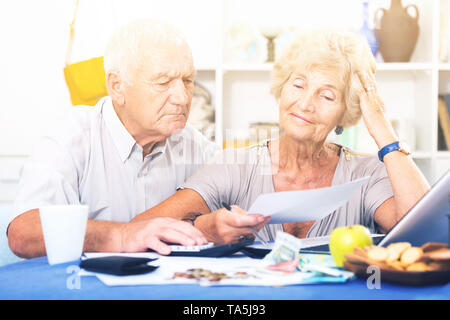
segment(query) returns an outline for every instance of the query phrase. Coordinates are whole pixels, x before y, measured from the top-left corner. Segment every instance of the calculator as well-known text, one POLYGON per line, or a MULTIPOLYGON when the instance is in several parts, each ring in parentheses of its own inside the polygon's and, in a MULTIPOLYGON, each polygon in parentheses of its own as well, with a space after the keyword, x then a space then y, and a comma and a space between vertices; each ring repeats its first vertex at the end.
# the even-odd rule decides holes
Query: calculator
MULTIPOLYGON (((204 245, 192 246, 185 246, 173 244, 169 244, 172 251, 168 256, 179 256, 202 257, 222 257, 229 256, 239 251, 245 247, 252 244, 255 241, 252 239, 248 239, 240 241, 234 243, 219 245, 214 245, 214 243, 210 242, 204 245)), ((154 250, 148 249, 149 252, 154 250)))

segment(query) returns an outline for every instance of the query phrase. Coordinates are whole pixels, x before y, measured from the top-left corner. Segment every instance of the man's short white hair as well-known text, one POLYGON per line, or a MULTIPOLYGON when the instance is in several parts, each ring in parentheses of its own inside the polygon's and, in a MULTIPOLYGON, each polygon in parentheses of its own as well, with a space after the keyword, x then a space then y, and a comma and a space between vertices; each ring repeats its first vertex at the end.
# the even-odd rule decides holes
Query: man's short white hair
POLYGON ((119 73, 123 80, 130 84, 133 82, 135 73, 149 58, 158 53, 158 48, 164 45, 176 45, 187 44, 184 36, 178 29, 171 25, 157 20, 137 20, 121 27, 115 31, 108 43, 104 55, 104 67, 106 75, 110 71, 115 71, 119 73))

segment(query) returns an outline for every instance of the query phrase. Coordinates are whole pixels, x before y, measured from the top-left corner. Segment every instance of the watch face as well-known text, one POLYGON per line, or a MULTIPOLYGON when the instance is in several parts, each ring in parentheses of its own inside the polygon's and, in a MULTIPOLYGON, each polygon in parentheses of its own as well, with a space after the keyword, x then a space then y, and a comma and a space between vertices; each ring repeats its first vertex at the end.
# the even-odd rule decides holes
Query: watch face
POLYGON ((411 154, 411 151, 409 146, 406 142, 402 141, 399 141, 399 143, 400 151, 401 151, 407 154, 411 154))

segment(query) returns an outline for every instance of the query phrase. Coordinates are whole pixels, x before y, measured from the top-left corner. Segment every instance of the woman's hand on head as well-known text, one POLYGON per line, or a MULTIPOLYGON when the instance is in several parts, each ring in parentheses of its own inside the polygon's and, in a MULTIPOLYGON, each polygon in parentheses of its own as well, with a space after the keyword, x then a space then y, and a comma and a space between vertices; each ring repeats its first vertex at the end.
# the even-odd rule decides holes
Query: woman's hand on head
POLYGON ((356 76, 361 85, 362 89, 360 96, 360 106, 363 120, 369 132, 377 144, 379 148, 398 140, 392 127, 385 115, 385 106, 379 94, 375 78, 371 72, 366 72, 362 73, 357 73, 356 76))

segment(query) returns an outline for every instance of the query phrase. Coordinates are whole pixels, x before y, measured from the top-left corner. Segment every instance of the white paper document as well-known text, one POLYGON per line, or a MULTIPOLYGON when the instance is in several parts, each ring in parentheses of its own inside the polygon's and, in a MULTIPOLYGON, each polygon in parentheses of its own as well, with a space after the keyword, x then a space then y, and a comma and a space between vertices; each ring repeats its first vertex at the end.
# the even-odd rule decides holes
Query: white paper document
POLYGON ((204 286, 281 286, 329 282, 345 282, 353 277, 353 273, 335 269, 331 256, 321 255, 314 257, 303 255, 303 263, 296 272, 288 273, 267 270, 267 264, 264 260, 252 259, 243 255, 236 254, 230 257, 216 258, 182 257, 161 256, 155 253, 118 254, 114 253, 85 253, 85 258, 94 258, 115 255, 135 257, 158 258, 148 264, 160 267, 153 272, 139 275, 119 276, 97 273, 87 273, 83 269, 80 275, 94 275, 107 286, 154 285, 197 284, 204 286), (319 274, 313 269, 321 268, 319 274), (328 272, 323 272, 326 268, 328 272))
POLYGON ((121 254, 107 253, 85 253, 85 257, 90 258, 94 258, 115 255, 136 257, 159 258, 149 264, 160 267, 153 272, 141 275, 119 276, 97 273, 83 273, 80 275, 96 275, 100 281, 109 286, 138 285, 190 284, 199 284, 203 286, 243 285, 246 286, 266 286, 299 284, 307 282, 307 279, 313 277, 312 273, 297 272, 290 274, 278 274, 271 272, 265 272, 261 267, 261 260, 256 259, 252 259, 242 255, 236 255, 231 257, 217 258, 183 257, 178 257, 162 256, 154 253, 121 254), (227 277, 216 282, 215 281, 201 280, 184 277, 194 269, 202 270, 199 272, 212 272, 225 274, 227 277))
POLYGON ((258 213, 267 216, 272 216, 268 224, 273 224, 319 220, 331 213, 349 201, 362 185, 368 181, 370 177, 368 176, 340 185, 317 189, 307 190, 278 192, 260 195, 252 205, 248 211, 250 213, 258 213))

